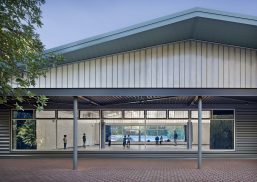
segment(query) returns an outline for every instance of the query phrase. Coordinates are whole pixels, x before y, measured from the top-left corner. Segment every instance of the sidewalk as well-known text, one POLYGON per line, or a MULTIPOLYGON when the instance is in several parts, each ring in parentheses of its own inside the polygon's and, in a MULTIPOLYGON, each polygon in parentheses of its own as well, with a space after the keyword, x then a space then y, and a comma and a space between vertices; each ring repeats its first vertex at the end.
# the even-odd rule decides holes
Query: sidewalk
POLYGON ((79 182, 90 181, 94 182, 99 181, 104 181, 108 182, 117 181, 153 182, 166 181, 212 181, 229 181, 238 182, 245 181, 249 182, 257 181, 257 160, 203 160, 203 169, 200 170, 196 169, 196 161, 194 160, 144 159, 79 159, 79 171, 71 171, 72 163, 71 159, 57 159, 53 158, 51 159, 0 159, 0 181, 7 182, 11 181, 16 182, 49 182, 47 181, 56 182, 69 182, 74 181, 79 182))

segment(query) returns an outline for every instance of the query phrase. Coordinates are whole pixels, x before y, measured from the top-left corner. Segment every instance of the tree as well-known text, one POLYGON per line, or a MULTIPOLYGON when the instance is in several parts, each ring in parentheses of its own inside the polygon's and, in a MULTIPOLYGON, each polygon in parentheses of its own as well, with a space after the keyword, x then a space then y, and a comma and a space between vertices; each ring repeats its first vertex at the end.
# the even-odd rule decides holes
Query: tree
POLYGON ((46 105, 47 99, 45 96, 36 96, 28 90, 28 86, 35 86, 35 80, 40 76, 45 74, 48 68, 55 66, 61 57, 57 55, 47 54, 44 53, 45 48, 36 32, 36 28, 39 28, 43 25, 41 19, 41 11, 40 7, 45 3, 45 0, 1 0, 0 7, 0 104, 7 104, 8 100, 13 100, 17 109, 22 109, 21 104, 26 99, 31 99, 36 100, 35 105, 38 109, 42 109, 46 105), (13 81, 16 85, 14 89, 12 86, 13 81))

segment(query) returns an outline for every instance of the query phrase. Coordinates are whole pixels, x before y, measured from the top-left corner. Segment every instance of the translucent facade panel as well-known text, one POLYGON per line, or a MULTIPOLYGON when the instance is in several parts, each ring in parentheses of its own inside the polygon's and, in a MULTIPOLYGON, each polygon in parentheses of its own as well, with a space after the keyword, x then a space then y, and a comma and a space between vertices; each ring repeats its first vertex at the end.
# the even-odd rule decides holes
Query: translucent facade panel
POLYGON ((143 124, 146 122, 143 120, 129 120, 125 119, 127 120, 105 120, 103 121, 107 124, 143 124))
POLYGON ((103 118, 122 118, 122 111, 102 111, 103 118))
POLYGON ((81 110, 80 113, 80 118, 90 118, 88 119, 92 118, 90 119, 94 118, 92 119, 96 118, 100 118, 100 112, 98 111, 85 111, 81 110))
POLYGON ((67 149, 73 147, 73 120, 58 120, 57 123, 57 149, 62 149, 64 148, 64 144, 63 140, 65 134, 66 135, 67 141, 67 149))
POLYGON ((124 111, 124 117, 127 118, 144 118, 144 111, 124 111))
POLYGON ((188 118, 188 111, 169 111, 169 118, 188 118))
POLYGON ((37 150, 55 150, 57 146, 56 145, 57 136, 56 135, 56 127, 57 121, 55 120, 49 120, 43 119, 45 120, 36 120, 36 136, 37 146, 37 150))
POLYGON ((70 111, 66 110, 68 111, 64 110, 58 110, 58 118, 64 118, 62 119, 69 118, 67 119, 73 118, 73 111, 70 111))
POLYGON ((166 110, 162 110, 160 111, 147 111, 147 118, 166 118, 166 110))
POLYGON ((99 149, 98 148, 100 141, 99 135, 100 129, 98 120, 78 120, 78 144, 79 150, 82 146, 83 148, 83 142, 82 137, 85 132, 86 140, 85 144, 88 149, 89 145, 90 147, 94 147, 95 145, 95 149, 99 149))
POLYGON ((36 111, 36 118, 54 119, 55 117, 55 111, 53 110, 50 111, 50 110, 45 111, 47 110, 43 111, 36 111))
MULTIPOLYGON (((207 119, 211 118, 211 111, 202 111, 202 118, 206 118, 207 119)), ((198 118, 198 111, 191 111, 191 117, 194 118, 198 118)))

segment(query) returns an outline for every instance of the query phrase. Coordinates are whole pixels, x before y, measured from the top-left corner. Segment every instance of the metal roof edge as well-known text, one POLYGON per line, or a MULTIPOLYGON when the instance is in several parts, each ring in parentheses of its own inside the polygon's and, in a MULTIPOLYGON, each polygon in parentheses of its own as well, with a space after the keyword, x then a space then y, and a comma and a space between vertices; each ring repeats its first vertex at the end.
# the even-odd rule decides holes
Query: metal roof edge
POLYGON ((232 22, 257 26, 257 17, 253 16, 237 14, 238 13, 232 13, 215 10, 196 7, 191 9, 186 10, 176 13, 158 18, 141 23, 137 24, 113 31, 95 36, 84 39, 70 43, 46 50, 45 53, 64 53, 73 51, 77 50, 94 45, 106 42, 114 39, 121 38, 126 36, 131 35, 155 28, 157 28, 165 25, 170 24, 197 17, 221 20, 222 21, 228 21, 232 22))

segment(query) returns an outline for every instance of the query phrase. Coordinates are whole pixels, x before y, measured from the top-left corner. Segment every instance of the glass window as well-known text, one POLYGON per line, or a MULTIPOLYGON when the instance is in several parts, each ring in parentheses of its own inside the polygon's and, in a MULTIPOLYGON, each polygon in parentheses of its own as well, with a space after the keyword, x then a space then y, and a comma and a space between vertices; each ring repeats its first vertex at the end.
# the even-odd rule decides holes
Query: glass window
POLYGON ((100 118, 100 112, 98 111, 80 111, 80 118, 92 118, 90 119, 95 118, 100 118))
POLYGON ((124 117, 127 118, 144 118, 144 111, 124 111, 124 117))
POLYGON ((58 113, 58 118, 73 118, 73 111, 69 111, 67 110, 68 111, 62 110, 64 111, 59 110, 58 113))
POLYGON ((166 111, 164 110, 160 111, 147 111, 147 118, 166 118, 166 111))
MULTIPOLYGON (((202 118, 209 119, 211 116, 211 111, 202 111, 202 118)), ((194 118, 198 118, 198 111, 191 111, 191 117, 194 118)))
POLYGON ((234 119, 234 110, 213 110, 213 119, 234 119))
POLYGON ((188 118, 188 111, 169 111, 169 118, 188 118))
POLYGON ((20 110, 17 110, 13 111, 13 119, 33 119, 33 110, 23 110, 25 111, 20 110))
POLYGON ((122 118, 122 111, 102 111, 103 117, 104 118, 122 118))
POLYGON ((50 118, 54 119, 55 117, 55 111, 53 110, 51 111, 36 111, 36 118, 42 118, 45 119, 43 118, 49 119, 50 118))
POLYGON ((13 120, 12 127, 13 131, 12 132, 12 148, 15 149, 26 149, 28 150, 33 149, 37 149, 36 132, 36 120, 13 120))
POLYGON ((232 120, 211 120, 210 127, 210 149, 234 149, 234 121, 232 120))

